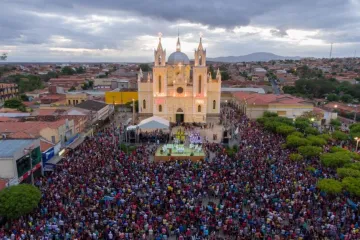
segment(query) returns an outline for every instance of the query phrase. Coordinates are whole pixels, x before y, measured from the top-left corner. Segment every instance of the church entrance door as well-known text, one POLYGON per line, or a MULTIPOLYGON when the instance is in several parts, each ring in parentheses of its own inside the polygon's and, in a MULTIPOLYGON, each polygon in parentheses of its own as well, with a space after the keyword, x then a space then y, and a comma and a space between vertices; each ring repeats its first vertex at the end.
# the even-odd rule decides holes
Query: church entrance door
POLYGON ((177 113, 176 116, 176 122, 179 123, 183 123, 184 121, 184 114, 182 113, 177 113))

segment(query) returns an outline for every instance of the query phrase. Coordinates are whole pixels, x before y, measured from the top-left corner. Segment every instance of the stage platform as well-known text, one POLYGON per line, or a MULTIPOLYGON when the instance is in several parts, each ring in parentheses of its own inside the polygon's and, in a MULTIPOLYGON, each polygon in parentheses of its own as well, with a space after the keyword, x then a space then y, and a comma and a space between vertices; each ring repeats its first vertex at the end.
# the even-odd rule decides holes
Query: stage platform
POLYGON ((189 147, 185 146, 182 144, 168 144, 166 145, 165 145, 167 149, 171 149, 171 153, 170 156, 168 155, 170 151, 162 152, 160 151, 163 149, 164 145, 160 145, 156 151, 154 158, 155 161, 159 161, 180 160, 185 160, 200 161, 205 159, 205 153, 203 149, 200 150, 200 152, 194 150, 189 147), (175 150, 175 146, 179 146, 179 147, 183 148, 184 152, 178 152, 175 150))

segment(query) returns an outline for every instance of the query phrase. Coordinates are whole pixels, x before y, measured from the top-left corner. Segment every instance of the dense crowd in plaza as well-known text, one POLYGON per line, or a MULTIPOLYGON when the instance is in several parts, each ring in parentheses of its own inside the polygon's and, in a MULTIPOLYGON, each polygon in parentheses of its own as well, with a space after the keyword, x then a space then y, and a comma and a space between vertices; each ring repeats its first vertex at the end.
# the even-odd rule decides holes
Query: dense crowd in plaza
POLYGON ((203 162, 171 161, 159 163, 148 161, 156 149, 155 144, 144 144, 126 156, 113 142, 112 129, 108 129, 100 135, 86 141, 67 157, 65 163, 49 176, 39 179, 35 184, 41 189, 43 196, 39 207, 31 214, 14 221, 6 228, 0 229, 0 239, 170 239, 277 239, 360 239, 358 210, 346 205, 347 197, 342 195, 336 197, 320 193, 316 186, 317 179, 321 177, 331 177, 334 173, 320 165, 317 159, 310 160, 312 165, 318 170, 314 173, 306 170, 307 165, 303 162, 293 162, 289 160, 289 150, 282 149, 283 137, 265 131, 256 123, 237 113, 230 108, 226 108, 221 114, 227 117, 227 121, 238 127, 239 150, 237 155, 232 158, 228 157, 223 145, 212 143, 203 144, 209 157, 203 162))

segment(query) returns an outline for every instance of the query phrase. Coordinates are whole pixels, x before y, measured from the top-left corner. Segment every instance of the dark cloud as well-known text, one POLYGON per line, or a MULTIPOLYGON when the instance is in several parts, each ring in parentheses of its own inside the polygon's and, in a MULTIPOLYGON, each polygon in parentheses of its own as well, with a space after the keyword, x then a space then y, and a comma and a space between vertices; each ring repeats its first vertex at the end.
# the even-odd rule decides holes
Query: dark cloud
MULTIPOLYGON (((167 37, 174 37, 178 34, 176 25, 180 24, 180 31, 182 35, 191 35, 188 42, 196 42, 200 31, 205 31, 205 38, 213 48, 212 54, 223 55, 229 54, 233 55, 248 53, 257 49, 264 51, 285 51, 284 55, 292 55, 305 48, 286 41, 276 42, 271 39, 262 39, 259 32, 246 32, 239 34, 232 30, 242 26, 252 26, 269 29, 274 39, 288 39, 287 29, 295 29, 319 32, 313 38, 326 42, 346 43, 352 46, 360 42, 360 26, 359 5, 356 0, 303 0, 299 1, 279 0, 228 0, 224 1, 206 0, 159 1, 155 0, 45 0, 0 0, 0 50, 6 46, 17 46, 14 56, 25 56, 29 58, 37 52, 43 57, 47 53, 51 55, 50 48, 111 49, 129 54, 129 58, 136 58, 135 54, 142 46, 136 39, 140 36, 149 35, 153 36, 160 31, 167 37), (226 28, 225 32, 216 32, 216 28, 226 28), (180 23, 195 23, 184 28, 180 23)), ((83 54, 84 58, 108 57, 96 51, 93 53, 87 52, 83 54)), ((69 52, 57 52, 48 58, 58 58, 62 56, 72 56, 69 52)), ((142 50, 140 58, 151 57, 150 50, 142 50)), ((317 51, 318 47, 309 46, 306 52, 314 51, 314 55, 318 55, 317 51)), ((126 54, 120 57, 126 58, 126 54)))

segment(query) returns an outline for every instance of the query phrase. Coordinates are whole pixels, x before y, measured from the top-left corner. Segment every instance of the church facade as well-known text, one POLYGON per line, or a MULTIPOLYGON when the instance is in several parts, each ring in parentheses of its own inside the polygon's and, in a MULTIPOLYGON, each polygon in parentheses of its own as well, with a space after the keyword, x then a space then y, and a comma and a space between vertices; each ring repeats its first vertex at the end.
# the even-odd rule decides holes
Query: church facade
POLYGON ((160 37, 157 49, 154 52, 155 59, 152 74, 148 73, 144 78, 141 68, 138 77, 138 89, 139 111, 140 116, 158 116, 173 122, 206 122, 207 117, 212 116, 219 116, 220 110, 221 80, 221 75, 219 69, 214 80, 206 67, 206 51, 203 47, 201 37, 198 47, 195 51, 194 64, 191 66, 188 56, 181 51, 180 39, 177 40, 176 51, 171 54, 166 61, 166 51, 162 46, 160 37))

